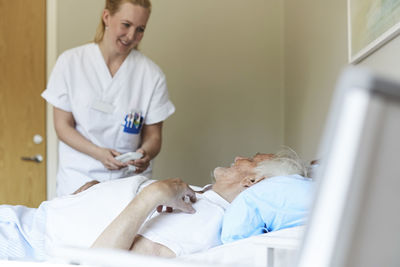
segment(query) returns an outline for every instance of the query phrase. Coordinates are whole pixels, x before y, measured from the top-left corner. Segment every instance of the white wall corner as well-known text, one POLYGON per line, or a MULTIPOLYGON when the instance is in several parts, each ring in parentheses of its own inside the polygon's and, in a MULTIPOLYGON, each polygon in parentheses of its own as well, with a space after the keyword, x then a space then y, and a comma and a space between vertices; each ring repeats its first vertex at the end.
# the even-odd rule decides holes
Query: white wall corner
MULTIPOLYGON (((58 145, 58 140, 54 129, 53 116, 53 110, 51 105, 47 103, 46 110, 46 158, 47 195, 47 199, 53 199, 56 195, 56 176, 58 165, 58 153, 57 149, 58 145)), ((47 28, 46 35, 46 59, 47 81, 57 58, 57 18, 58 14, 57 9, 57 0, 46 0, 46 24, 47 28)))

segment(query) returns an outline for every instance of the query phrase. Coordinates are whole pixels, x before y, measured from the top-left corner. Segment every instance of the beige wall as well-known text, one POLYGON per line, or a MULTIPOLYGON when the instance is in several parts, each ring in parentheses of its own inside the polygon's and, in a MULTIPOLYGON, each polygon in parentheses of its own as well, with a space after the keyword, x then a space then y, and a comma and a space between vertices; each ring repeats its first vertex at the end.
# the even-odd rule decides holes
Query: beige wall
POLYGON ((347 65, 347 33, 346 0, 325 0, 321 1, 309 0, 285 0, 285 90, 285 144, 295 149, 305 159, 312 159, 316 157, 319 143, 325 122, 336 80, 342 68, 347 65))
MULTIPOLYGON (((285 0, 285 9, 285 99, 284 103, 285 111, 285 143, 292 147, 308 160, 317 156, 319 141, 325 125, 325 120, 330 106, 331 98, 337 78, 342 68, 347 66, 347 11, 346 0, 327 1, 299 0, 285 0)), ((400 36, 385 45, 357 65, 366 67, 390 77, 400 80, 400 36)))
MULTIPOLYGON (((154 9, 141 50, 159 64, 167 75, 170 95, 177 108, 177 112, 165 124, 163 149, 157 160, 154 173, 156 177, 179 176, 193 184, 209 183, 210 170, 216 165, 227 165, 235 154, 249 155, 256 151, 273 151, 283 144, 291 146, 306 159, 315 159, 336 81, 341 69, 347 65, 347 21, 346 0, 329 1, 295 0, 278 1, 268 0, 249 0, 245 6, 240 0, 212 0, 196 1, 174 0, 153 0, 154 9)), ((92 39, 103 4, 101 0, 57 0, 56 33, 57 53, 92 39)), ((365 59, 359 64, 394 77, 400 77, 400 36, 365 59)))
POLYGON ((283 76, 282 58, 283 53, 282 16, 283 7, 280 1, 262 0, 253 0, 245 2, 237 0, 206 0, 198 1, 176 0, 153 0, 154 10, 141 50, 156 61, 166 73, 170 95, 177 108, 176 114, 166 121, 163 150, 157 160, 155 177, 178 176, 194 184, 210 183, 210 171, 217 165, 229 165, 235 155, 251 155, 258 151, 269 151, 277 149, 283 142, 283 103, 282 86, 283 76))
POLYGON ((100 0, 57 0, 57 14, 58 12, 57 21, 58 30, 57 37, 57 46, 58 54, 60 54, 67 49, 81 45, 90 42, 94 39, 95 32, 104 6, 104 1, 100 0))
MULTIPOLYGON (((155 178, 180 177, 192 184, 202 185, 210 182, 210 171, 217 165, 229 165, 235 155, 241 154, 247 156, 259 151, 274 151, 283 144, 283 8, 282 1, 264 0, 218 0, 189 1, 185 0, 153 0, 153 12, 141 47, 142 51, 156 62, 166 73, 170 96, 177 109, 176 113, 166 121, 164 129, 164 141, 161 154, 157 157, 154 174, 155 178)), ((58 54, 67 49, 91 40, 98 22, 98 17, 103 5, 103 0, 59 0, 57 5, 57 50, 58 54)))

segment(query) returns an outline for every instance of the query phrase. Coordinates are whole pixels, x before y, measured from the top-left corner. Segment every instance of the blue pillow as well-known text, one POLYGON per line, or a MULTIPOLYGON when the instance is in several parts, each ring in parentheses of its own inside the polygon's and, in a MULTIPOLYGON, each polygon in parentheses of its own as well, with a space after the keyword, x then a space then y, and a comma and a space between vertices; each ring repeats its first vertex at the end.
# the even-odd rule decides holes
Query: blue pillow
POLYGON ((303 177, 299 175, 291 175, 287 176, 278 176, 267 179, 260 182, 239 194, 234 200, 226 211, 223 220, 221 239, 222 243, 226 243, 256 235, 268 232, 304 224, 307 216, 313 195, 313 183, 311 179, 303 177))

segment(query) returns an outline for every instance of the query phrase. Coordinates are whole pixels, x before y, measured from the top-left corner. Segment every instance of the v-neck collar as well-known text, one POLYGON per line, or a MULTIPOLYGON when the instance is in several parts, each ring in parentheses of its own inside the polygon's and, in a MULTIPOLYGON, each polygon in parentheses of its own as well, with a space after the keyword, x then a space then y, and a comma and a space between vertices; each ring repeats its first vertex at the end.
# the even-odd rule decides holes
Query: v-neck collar
POLYGON ((134 50, 131 51, 123 61, 114 75, 113 77, 107 65, 103 55, 100 48, 98 44, 95 44, 96 48, 96 52, 101 62, 102 70, 103 74, 109 82, 110 83, 117 79, 121 72, 123 73, 126 68, 127 62, 129 62, 129 57, 133 56, 134 52, 134 50))
POLYGON ((119 79, 120 76, 124 77, 126 72, 126 71, 130 69, 130 62, 132 61, 130 58, 135 56, 135 50, 132 50, 124 60, 114 76, 111 76, 110 70, 109 70, 102 53, 98 44, 95 44, 95 53, 94 53, 96 65, 97 65, 96 70, 98 72, 98 76, 101 81, 102 87, 102 97, 105 97, 110 94, 113 95, 113 88, 119 88, 120 84, 122 83, 124 79, 119 79))

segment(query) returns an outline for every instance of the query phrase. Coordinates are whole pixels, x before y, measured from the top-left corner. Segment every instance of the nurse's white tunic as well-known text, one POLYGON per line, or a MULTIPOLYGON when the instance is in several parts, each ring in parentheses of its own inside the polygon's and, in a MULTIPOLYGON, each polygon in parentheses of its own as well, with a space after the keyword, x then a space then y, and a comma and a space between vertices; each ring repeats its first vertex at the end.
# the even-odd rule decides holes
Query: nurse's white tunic
MULTIPOLYGON (((115 75, 112 77, 97 44, 90 43, 67 51, 60 55, 53 70, 46 89, 41 95, 55 107, 73 113, 77 131, 93 143, 101 147, 112 148, 122 153, 136 150, 140 144, 140 132, 143 124, 153 124, 163 121, 175 111, 174 105, 169 100, 165 77, 160 68, 153 62, 138 51, 132 50, 115 75)), ((124 170, 114 171, 107 170, 101 162, 72 148, 60 141, 59 148, 59 167, 57 177, 57 196, 69 194, 73 192, 85 183, 94 179, 102 181, 123 177, 132 173, 124 174, 124 170)), ((151 166, 142 175, 151 174, 151 166)))

